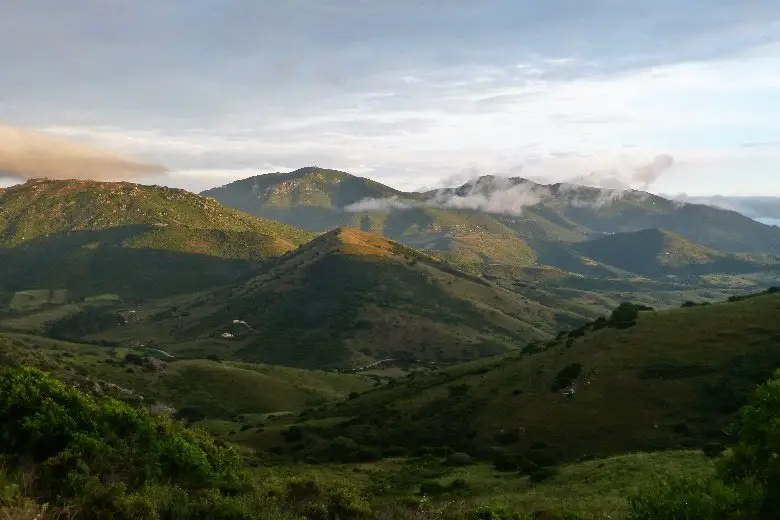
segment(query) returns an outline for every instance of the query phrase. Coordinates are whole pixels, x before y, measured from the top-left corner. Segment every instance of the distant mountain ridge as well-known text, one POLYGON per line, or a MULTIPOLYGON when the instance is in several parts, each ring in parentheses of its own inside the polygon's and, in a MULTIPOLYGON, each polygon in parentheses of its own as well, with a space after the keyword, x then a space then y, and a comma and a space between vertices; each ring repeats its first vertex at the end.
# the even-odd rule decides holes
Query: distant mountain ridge
POLYGON ((616 233, 628 233, 651 229, 663 229, 718 252, 780 254, 780 229, 757 222, 737 212, 700 204, 689 204, 634 190, 609 190, 563 183, 544 185, 526 179, 485 176, 455 187, 421 193, 403 192, 370 180, 338 171, 310 167, 291 172, 261 175, 202 192, 230 207, 235 207, 252 214, 285 222, 313 232, 320 232, 346 225, 381 234, 391 239, 451 260, 468 269, 483 270, 486 266, 500 264, 517 267, 545 264, 569 269, 580 264, 587 270, 586 263, 571 245, 616 233), (576 260, 560 266, 553 261, 562 255, 576 260), (558 251, 554 256, 545 251, 558 251))

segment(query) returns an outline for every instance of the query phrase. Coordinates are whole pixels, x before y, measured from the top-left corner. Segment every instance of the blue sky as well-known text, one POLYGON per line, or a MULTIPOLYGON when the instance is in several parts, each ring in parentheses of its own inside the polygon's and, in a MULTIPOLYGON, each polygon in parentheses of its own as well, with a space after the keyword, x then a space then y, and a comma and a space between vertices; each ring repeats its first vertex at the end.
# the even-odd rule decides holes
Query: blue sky
POLYGON ((436 186, 470 172, 517 175, 557 181, 586 175, 596 185, 604 178, 618 178, 630 184, 635 170, 666 154, 675 161, 648 189, 664 194, 780 194, 780 2, 765 0, 658 0, 650 3, 627 0, 392 0, 162 0, 140 3, 134 0, 26 0, 0 3, 0 124, 43 131, 168 167, 171 173, 151 181, 198 190, 258 173, 314 165, 343 169, 407 189, 436 186))

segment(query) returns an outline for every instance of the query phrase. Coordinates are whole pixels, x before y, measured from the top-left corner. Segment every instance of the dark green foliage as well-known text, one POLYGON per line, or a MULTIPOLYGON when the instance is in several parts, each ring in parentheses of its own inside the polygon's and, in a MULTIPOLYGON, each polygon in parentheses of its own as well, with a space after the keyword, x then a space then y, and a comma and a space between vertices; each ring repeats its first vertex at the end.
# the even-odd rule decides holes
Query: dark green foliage
POLYGON ((780 512, 780 441, 780 371, 774 378, 759 387, 750 403, 742 409, 734 426, 733 432, 738 441, 727 454, 720 467, 720 472, 726 482, 736 485, 753 485, 758 492, 759 512, 767 518, 780 512))
POLYGON ((121 325, 126 324, 125 318, 115 312, 98 307, 88 307, 77 313, 46 324, 46 334, 54 338, 62 339, 66 340, 79 338, 83 336, 95 333, 121 325))
POLYGON ((634 325, 641 311, 653 311, 653 308, 646 306, 624 302, 619 305, 611 314, 605 326, 618 329, 624 329, 634 325))
MULTIPOLYGON (((699 520, 718 520, 722 519, 757 520, 776 518, 780 509, 780 459, 777 455, 780 450, 780 371, 775 377, 759 387, 751 401, 740 411, 732 432, 737 441, 718 461, 716 474, 710 479, 686 481, 682 480, 663 482, 631 498, 631 520, 675 520, 680 518, 699 520)), ((721 446, 713 446, 707 450, 713 455, 720 451, 721 446)))
POLYGON ((583 366, 579 363, 573 363, 562 369, 556 376, 551 388, 552 391, 559 391, 570 386, 575 381, 579 378, 583 371, 583 366))
POLYGON ((548 466, 543 466, 534 470, 529 473, 529 478, 531 482, 539 483, 544 482, 553 478, 559 474, 559 470, 557 468, 548 466))
POLYGON ((240 457, 230 448, 218 445, 206 433, 185 429, 180 425, 109 398, 92 398, 32 368, 20 368, 0 373, 0 425, 0 448, 7 460, 20 463, 32 461, 39 465, 43 476, 38 483, 42 496, 71 497, 80 492, 80 487, 94 478, 89 475, 121 475, 123 484, 129 489, 139 488, 143 484, 174 483, 185 488, 235 489, 246 482, 240 457))
POLYGON ((302 429, 298 426, 292 426, 287 429, 282 431, 282 435, 287 443, 292 443, 297 442, 303 439, 304 433, 302 429))
POLYGON ((672 361, 658 361, 649 364, 641 368, 638 375, 642 379, 661 379, 665 380, 687 378, 705 375, 712 372, 714 369, 703 363, 691 363, 672 361))
POLYGON ((630 520, 754 520, 760 519, 742 511, 744 505, 736 490, 715 480, 674 480, 666 482, 660 482, 654 488, 645 490, 641 495, 630 498, 630 520))

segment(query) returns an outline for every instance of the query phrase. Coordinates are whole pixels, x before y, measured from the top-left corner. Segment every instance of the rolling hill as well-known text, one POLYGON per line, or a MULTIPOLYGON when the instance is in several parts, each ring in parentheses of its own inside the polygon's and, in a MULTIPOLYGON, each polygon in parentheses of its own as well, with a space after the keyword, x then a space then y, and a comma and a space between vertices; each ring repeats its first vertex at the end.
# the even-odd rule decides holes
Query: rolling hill
MULTIPOLYGON (((664 229, 716 251, 780 255, 780 229, 759 223, 736 212, 699 204, 685 204, 642 192, 630 190, 623 192, 563 184, 542 185, 520 178, 504 179, 488 176, 473 180, 459 187, 423 193, 405 193, 369 180, 333 170, 306 168, 292 172, 262 175, 203 192, 227 205, 255 215, 276 219, 311 231, 322 232, 341 226, 354 226, 455 261, 462 267, 474 271, 485 271, 496 265, 519 267, 548 264, 566 269, 572 265, 553 263, 562 253, 548 253, 576 243, 615 233, 635 232, 650 229, 664 229)), ((575 263, 582 263, 574 249, 563 257, 575 256, 575 263)), ((590 275, 595 270, 582 266, 590 275)))
POLYGON ((152 336, 183 355, 195 355, 203 349, 220 349, 233 359, 305 367, 353 368, 386 359, 450 362, 477 358, 518 348, 530 341, 551 337, 559 327, 582 323, 585 319, 576 312, 543 305, 496 286, 479 277, 459 271, 447 263, 381 237, 352 228, 338 228, 277 259, 264 263, 261 273, 247 281, 169 303, 141 315, 139 324, 123 327, 105 337, 127 341, 152 336))
POLYGON ((618 233, 602 238, 586 241, 576 244, 575 249, 588 258, 596 261, 603 265, 613 266, 627 272, 653 277, 659 277, 667 275, 686 276, 695 276, 710 273, 746 273, 759 271, 778 264, 778 258, 767 255, 753 254, 728 254, 712 250, 684 238, 676 233, 657 229, 650 229, 634 232, 618 233))
POLYGON ((201 359, 172 359, 156 364, 149 362, 143 349, 132 349, 66 342, 26 334, 0 333, 0 366, 22 364, 46 370, 93 393, 114 395, 125 399, 163 405, 215 420, 235 418, 240 415, 250 415, 256 423, 263 422, 262 414, 300 411, 306 407, 320 405, 328 401, 346 399, 351 392, 366 390, 374 384, 373 379, 359 375, 330 373, 274 366, 201 359))
POLYGON ((0 278, 0 290, 12 292, 28 289, 67 289, 77 298, 108 292, 135 299, 159 297, 232 282, 248 273, 257 261, 282 254, 309 240, 311 235, 288 225, 255 217, 222 206, 213 200, 181 190, 136 184, 71 180, 35 180, 3 190, 0 194, 0 262, 3 274, 0 278))
POLYGON ((405 195, 399 191, 366 178, 354 176, 341 171, 311 167, 305 167, 289 173, 273 173, 251 177, 205 191, 201 195, 213 198, 225 205, 251 214, 279 220, 311 232, 320 232, 351 223, 351 219, 345 219, 341 208, 362 199, 395 197, 405 195))
POLYGON ((757 384, 767 379, 780 364, 780 290, 716 304, 641 313, 623 305, 607 320, 599 320, 544 345, 539 344, 519 353, 513 353, 439 370, 418 373, 399 384, 375 389, 324 413, 348 419, 326 435, 343 435, 365 444, 384 446, 444 446, 485 458, 506 457, 511 461, 533 449, 542 449, 558 459, 571 460, 630 452, 701 446, 706 443, 723 441, 723 427, 757 384))

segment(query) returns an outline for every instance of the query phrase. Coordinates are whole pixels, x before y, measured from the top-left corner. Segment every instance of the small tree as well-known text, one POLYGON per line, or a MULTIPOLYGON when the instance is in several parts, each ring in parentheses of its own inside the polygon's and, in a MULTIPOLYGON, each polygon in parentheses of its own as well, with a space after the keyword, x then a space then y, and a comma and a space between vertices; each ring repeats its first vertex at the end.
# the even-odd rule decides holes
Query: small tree
POLYGON ((773 379, 759 386, 752 401, 741 410, 734 428, 738 443, 729 450, 719 465, 719 472, 725 482, 756 488, 760 496, 760 513, 762 517, 769 518, 780 513, 780 370, 773 379))

